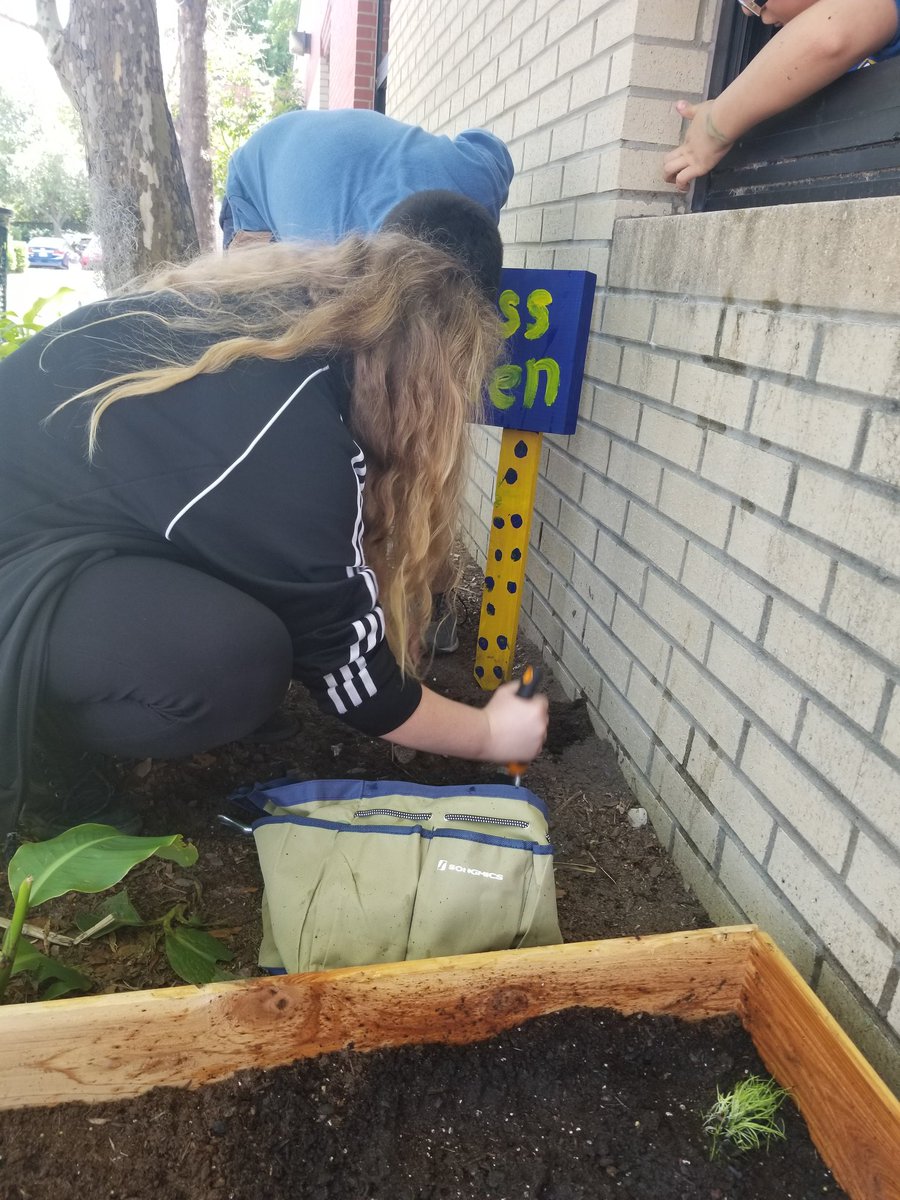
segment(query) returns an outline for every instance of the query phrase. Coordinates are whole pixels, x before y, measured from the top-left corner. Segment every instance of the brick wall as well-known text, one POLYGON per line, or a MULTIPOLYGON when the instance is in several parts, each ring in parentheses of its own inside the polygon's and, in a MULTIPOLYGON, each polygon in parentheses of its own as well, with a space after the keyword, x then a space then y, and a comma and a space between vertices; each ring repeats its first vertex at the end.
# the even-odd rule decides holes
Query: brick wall
POLYGON ((357 108, 372 109, 375 96, 377 0, 303 0, 298 20, 306 21, 312 34, 312 49, 306 68, 305 90, 307 106, 316 109, 357 108))
MULTIPOLYGON (((480 124, 506 138, 518 170, 502 225, 509 264, 592 268, 599 279, 578 432, 545 440, 522 623, 569 694, 585 694, 598 729, 615 741, 627 777, 681 871, 717 921, 756 920, 772 934, 890 1082, 900 1085, 900 689, 900 466, 900 361, 897 312, 900 262, 894 248, 900 198, 686 216, 659 178, 661 150, 679 137, 672 99, 702 93, 718 4, 710 0, 448 0, 394 0, 388 106, 391 114, 447 134, 480 124)), ((484 560, 498 437, 479 427, 465 525, 469 545, 484 560)))

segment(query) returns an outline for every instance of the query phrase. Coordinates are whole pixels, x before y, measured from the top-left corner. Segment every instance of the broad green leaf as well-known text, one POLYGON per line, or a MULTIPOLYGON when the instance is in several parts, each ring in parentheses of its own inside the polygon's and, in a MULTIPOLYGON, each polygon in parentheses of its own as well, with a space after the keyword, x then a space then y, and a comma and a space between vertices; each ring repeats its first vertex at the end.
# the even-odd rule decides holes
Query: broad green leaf
POLYGON ((165 928, 165 947, 168 960, 174 972, 187 983, 200 984, 232 978, 228 973, 221 970, 217 965, 218 961, 227 962, 233 958, 233 953, 214 937, 204 931, 179 924, 165 928))
POLYGON ((24 938, 19 944, 12 972, 13 976, 26 971, 32 974, 39 985, 50 983, 50 987, 42 993, 42 999, 54 999, 71 991, 89 991, 93 985, 92 979, 82 973, 39 951, 24 938))
POLYGON ((96 936, 103 936, 116 929, 126 926, 141 926, 146 923, 131 903, 126 890, 126 889, 105 898, 92 913, 77 913, 74 920, 79 931, 84 932, 92 928, 107 915, 112 915, 114 920, 102 928, 96 936))
POLYGON ((197 860, 197 848, 186 843, 179 834, 154 837, 137 837, 122 834, 109 825, 84 824, 73 828, 50 840, 22 845, 15 853, 9 865, 8 880, 14 896, 22 879, 29 875, 34 876, 31 903, 33 907, 70 891, 94 893, 114 886, 137 864, 157 854, 187 867, 197 860))

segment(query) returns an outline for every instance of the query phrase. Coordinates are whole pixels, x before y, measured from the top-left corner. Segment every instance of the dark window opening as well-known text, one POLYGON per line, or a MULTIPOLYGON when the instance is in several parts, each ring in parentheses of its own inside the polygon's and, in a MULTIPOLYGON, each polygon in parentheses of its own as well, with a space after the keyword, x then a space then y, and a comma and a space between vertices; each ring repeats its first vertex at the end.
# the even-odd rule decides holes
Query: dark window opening
MULTIPOLYGON (((900 193, 900 56, 845 75, 804 102, 750 129, 708 176, 696 182, 692 209, 697 212, 771 205, 892 195, 900 193)), ((775 32, 757 19, 743 16, 734 0, 725 0, 713 59, 709 95, 718 96, 775 32)))

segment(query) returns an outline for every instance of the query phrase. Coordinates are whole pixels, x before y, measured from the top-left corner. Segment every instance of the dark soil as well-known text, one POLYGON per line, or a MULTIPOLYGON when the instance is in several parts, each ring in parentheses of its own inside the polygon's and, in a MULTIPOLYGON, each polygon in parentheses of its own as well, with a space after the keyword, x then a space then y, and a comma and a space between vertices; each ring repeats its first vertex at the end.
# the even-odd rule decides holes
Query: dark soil
POLYGON ((816 1155, 801 1118, 788 1102, 781 1111, 788 1138, 764 1151, 711 1159, 700 1116, 715 1099, 717 1085, 726 1091, 748 1073, 766 1073, 736 1017, 688 1024, 669 1017, 625 1016, 606 1010, 577 1009, 531 1021, 489 1041, 467 1046, 436 1045, 324 1056, 266 1072, 247 1071, 199 1090, 159 1089, 135 1100, 91 1106, 77 1104, 0 1114, 0 1189, 5 1200, 57 1200, 60 1195, 117 1200, 473 1200, 807 1200, 844 1195, 816 1155))
MULTIPOLYGON (((255 976, 260 929, 261 882, 253 840, 219 824, 220 811, 246 821, 246 814, 225 799, 237 787, 293 774, 298 778, 399 779, 437 786, 498 780, 497 767, 421 753, 411 757, 380 740, 362 737, 338 721, 322 715, 299 685, 292 690, 285 707, 301 720, 298 735, 270 746, 232 743, 188 760, 126 764, 126 786, 146 807, 147 833, 182 833, 200 849, 198 864, 188 869, 152 859, 130 873, 124 887, 143 918, 158 918, 181 901, 235 954, 228 968, 237 976, 255 976)), ((687 891, 649 826, 633 830, 624 815, 636 803, 619 771, 614 748, 594 735, 583 702, 569 702, 550 681, 551 723, 547 747, 523 781, 548 804, 554 846, 560 921, 564 939, 573 941, 697 928, 711 925, 700 905, 687 891)), ((123 929, 75 948, 43 947, 94 978, 98 993, 177 985, 155 931, 123 929)), ((472 675, 480 600, 481 573, 470 566, 463 587, 459 651, 436 660, 426 679, 430 686, 455 699, 480 704, 487 699, 472 675)), ((97 898, 78 895, 44 904, 31 915, 30 921, 60 934, 75 934, 74 913, 90 912, 97 898)), ((23 977, 13 981, 9 999, 22 1001, 36 998, 23 977)), ((516 675, 527 661, 538 662, 537 650, 519 639, 516 675)), ((11 915, 11 900, 0 901, 0 915, 11 915)))

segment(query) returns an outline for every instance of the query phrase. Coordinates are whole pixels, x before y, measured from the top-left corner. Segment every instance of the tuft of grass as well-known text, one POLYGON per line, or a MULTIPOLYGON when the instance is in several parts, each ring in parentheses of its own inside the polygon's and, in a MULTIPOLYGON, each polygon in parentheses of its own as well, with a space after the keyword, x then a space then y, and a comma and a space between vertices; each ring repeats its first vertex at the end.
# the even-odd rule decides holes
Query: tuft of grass
POLYGON ((772 1140, 784 1140, 786 1136, 783 1121, 775 1115, 789 1093, 770 1078, 750 1076, 725 1093, 717 1088, 717 1100, 703 1116, 703 1132, 711 1139, 710 1158, 714 1159, 726 1151, 743 1152, 768 1148, 772 1140))

